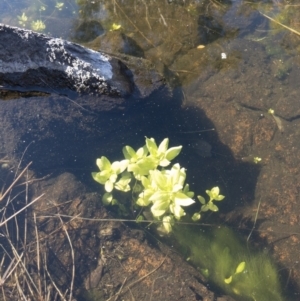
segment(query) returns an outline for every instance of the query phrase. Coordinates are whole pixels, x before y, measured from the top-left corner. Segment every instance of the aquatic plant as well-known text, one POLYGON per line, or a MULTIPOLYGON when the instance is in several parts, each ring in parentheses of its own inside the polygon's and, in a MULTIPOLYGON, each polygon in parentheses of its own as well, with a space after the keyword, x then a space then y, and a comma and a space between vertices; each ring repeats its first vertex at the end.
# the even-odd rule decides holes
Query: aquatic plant
POLYGON ((43 31, 46 27, 45 23, 41 20, 35 20, 37 21, 32 21, 31 26, 31 28, 35 31, 43 31))
MULTIPOLYGON (((112 163, 104 156, 95 161, 100 171, 92 173, 93 179, 104 186, 105 191, 102 200, 105 205, 117 205, 124 209, 124 201, 117 200, 113 195, 113 189, 123 192, 127 192, 132 191, 132 195, 134 199, 134 207, 150 208, 150 212, 153 218, 162 222, 161 231, 169 233, 176 219, 178 221, 187 214, 183 208, 194 204, 194 192, 189 190, 189 185, 185 184, 186 174, 185 168, 182 168, 179 163, 174 164, 169 170, 165 168, 170 165, 172 160, 178 156, 183 146, 169 147, 169 139, 165 138, 158 146, 153 138, 146 138, 144 146, 135 151, 132 147, 126 145, 123 149, 124 160, 116 161, 112 163)), ((210 211, 216 211, 219 209, 213 202, 223 200, 225 196, 219 195, 219 187, 215 187, 206 191, 210 198, 207 203, 201 195, 197 197, 202 206, 199 212, 194 214, 192 218, 194 221, 200 219, 200 212, 210 211)))
POLYGON ((181 250, 188 256, 190 262, 198 268, 205 277, 227 293, 240 300, 247 301, 280 301, 284 300, 282 296, 279 278, 276 267, 269 256, 261 252, 251 251, 238 235, 227 227, 219 227, 213 230, 199 231, 186 227, 176 227, 173 232, 173 235, 180 245, 181 250))

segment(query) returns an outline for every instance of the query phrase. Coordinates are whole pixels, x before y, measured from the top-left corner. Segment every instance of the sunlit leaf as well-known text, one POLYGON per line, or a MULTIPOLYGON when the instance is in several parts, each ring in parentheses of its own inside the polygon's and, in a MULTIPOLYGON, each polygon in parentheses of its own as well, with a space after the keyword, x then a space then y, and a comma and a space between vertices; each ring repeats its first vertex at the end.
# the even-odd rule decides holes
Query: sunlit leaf
POLYGON ((101 171, 104 170, 110 170, 111 168, 111 164, 109 160, 104 156, 100 157, 102 158, 96 160, 96 164, 101 171))
POLYGON ((212 212, 217 212, 218 211, 218 207, 212 202, 208 202, 208 204, 207 204, 209 208, 209 210, 214 211, 212 212))
POLYGON ((171 216, 164 216, 163 219, 163 226, 167 234, 171 232, 172 230, 172 225, 174 222, 171 216))
POLYGON ((105 176, 101 176, 101 173, 99 172, 92 172, 92 176, 95 181, 103 185, 104 185, 107 179, 107 177, 105 176))
POLYGON ((164 158, 165 159, 160 160, 159 162, 159 166, 163 167, 167 167, 171 162, 168 160, 164 158))
POLYGON ((151 174, 151 178, 161 190, 167 190, 167 179, 165 175, 164 177, 164 174, 158 170, 155 170, 150 173, 151 174))
POLYGON ((170 161, 171 161, 177 156, 178 156, 181 151, 182 147, 183 146, 176 146, 178 147, 173 147, 167 150, 166 153, 165 158, 170 161))
POLYGON ((151 211, 154 217, 159 217, 163 215, 166 211, 168 208, 168 202, 167 202, 160 200, 158 201, 156 201, 151 208, 151 211))
POLYGON ((222 195, 218 195, 217 198, 216 196, 214 200, 216 201, 220 201, 224 199, 226 197, 222 195))
POLYGON ((184 186, 183 193, 185 193, 188 197, 193 198, 194 196, 194 192, 193 191, 189 191, 189 184, 187 184, 184 186))
POLYGON ((103 204, 106 205, 110 205, 112 203, 113 199, 113 195, 111 193, 107 192, 103 195, 102 200, 103 204))
POLYGON ((142 197, 140 196, 136 202, 137 205, 144 207, 148 206, 151 202, 149 199, 150 198, 142 197))
POLYGON ((148 139, 150 138, 146 138, 146 144, 147 148, 151 155, 156 156, 157 152, 157 146, 154 139, 152 138, 148 139))
MULTIPOLYGON (((176 193, 181 190, 183 189, 181 188, 183 188, 181 184, 175 184, 174 186, 173 184, 172 191, 172 192, 176 193)), ((184 195, 186 195, 185 193, 184 195)))
POLYGON ((133 148, 129 146, 124 146, 126 147, 123 147, 122 151, 125 158, 126 159, 130 160, 132 158, 136 157, 136 153, 133 148))
POLYGON ((226 284, 230 284, 232 281, 232 276, 229 277, 224 279, 224 281, 226 284))
POLYGON ((113 183, 109 180, 108 179, 105 183, 105 191, 110 192, 112 191, 114 187, 114 183, 113 183))
POLYGON ((166 152, 168 148, 169 140, 168 138, 165 138, 160 144, 158 148, 158 152, 160 153, 164 153, 166 152))
POLYGON ((184 210, 178 204, 174 203, 170 205, 170 210, 174 215, 176 219, 180 220, 180 218, 186 214, 184 210))
POLYGON ((116 174, 120 174, 121 173, 127 168, 129 161, 127 160, 124 160, 120 161, 116 161, 111 164, 111 168, 116 174))
POLYGON ((200 213, 194 213, 192 217, 192 220, 195 221, 199 220, 201 217, 200 213))
POLYGON ((242 273, 244 271, 246 263, 244 262, 240 262, 237 268, 236 267, 236 271, 235 274, 242 273))
POLYGON ((206 212, 206 211, 210 210, 209 206, 206 204, 202 206, 201 209, 202 212, 206 212))
POLYGON ((210 191, 208 190, 206 191, 209 196, 213 199, 216 199, 214 198, 218 197, 219 193, 220 192, 219 187, 213 187, 210 191))
POLYGON ((148 154, 148 150, 146 145, 142 147, 137 150, 136 154, 138 158, 140 158, 144 157, 148 154))
POLYGON ((185 194, 181 192, 177 192, 175 195, 174 201, 176 205, 183 206, 189 206, 194 203, 196 202, 192 199, 186 196, 185 194))
POLYGON ((152 203, 158 202, 162 202, 166 203, 166 207, 167 206, 169 205, 170 197, 170 193, 163 191, 157 191, 150 197, 150 201, 154 202, 152 203))
POLYGON ((204 197, 203 197, 199 195, 197 197, 201 204, 205 205, 206 201, 205 201, 204 197))
POLYGON ((127 174, 123 175, 119 181, 115 183, 115 188, 118 190, 125 192, 130 191, 130 187, 129 184, 131 180, 131 177, 129 173, 125 173, 127 174))
POLYGON ((121 25, 119 24, 113 23, 110 30, 113 31, 119 30, 121 27, 121 25))

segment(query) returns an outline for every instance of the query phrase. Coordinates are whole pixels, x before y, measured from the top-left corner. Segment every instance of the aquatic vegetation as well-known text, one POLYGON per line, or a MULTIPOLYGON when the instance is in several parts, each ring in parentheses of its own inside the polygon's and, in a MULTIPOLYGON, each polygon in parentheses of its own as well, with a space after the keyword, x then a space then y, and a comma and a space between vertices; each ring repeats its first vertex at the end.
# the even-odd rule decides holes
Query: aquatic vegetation
POLYGON ((194 231, 194 229, 183 227, 176 227, 173 232, 173 235, 179 243, 182 250, 188 257, 190 262, 198 268, 206 278, 212 282, 227 293, 240 300, 251 301, 279 301, 283 300, 279 278, 276 267, 268 255, 261 252, 253 251, 249 250, 246 244, 241 240, 239 236, 227 227, 221 227, 216 229, 205 231, 194 231))
POLYGON ((44 22, 42 20, 38 20, 36 21, 32 21, 31 26, 32 30, 37 31, 41 31, 45 30, 46 26, 44 22))
MULTIPOLYGON (((189 185, 185 184, 186 174, 185 168, 182 168, 179 163, 174 164, 169 170, 165 168, 170 165, 172 160, 178 156, 183 146, 169 147, 169 139, 165 138, 158 146, 153 138, 145 138, 145 145, 136 151, 131 146, 125 146, 123 149, 124 160, 112 162, 103 156, 95 161, 100 171, 92 173, 93 179, 104 186, 105 191, 102 200, 105 205, 118 205, 124 210, 124 201, 118 201, 112 194, 114 189, 123 192, 127 192, 132 191, 132 196, 134 200, 134 207, 142 207, 146 209, 150 209, 153 218, 162 222, 160 229, 162 232, 169 233, 172 229, 176 219, 178 221, 187 214, 183 208, 194 204, 194 192, 189 190, 189 185)), ((217 186, 209 190, 205 190, 209 197, 208 203, 201 195, 197 197, 202 205, 200 211, 192 216, 193 221, 200 219, 200 212, 213 211, 218 211, 218 207, 214 203, 214 201, 221 201, 225 197, 219 194, 220 190, 217 186)))
POLYGON ((62 9, 64 5, 64 3, 62 2, 57 2, 55 6, 55 8, 59 9, 57 10, 62 10, 62 9))
POLYGON ((28 20, 28 18, 24 12, 23 12, 21 16, 17 16, 18 20, 19 20, 18 23, 22 26, 24 27, 26 24, 28 20))
POLYGON ((121 25, 119 24, 113 23, 110 28, 110 31, 116 31, 120 29, 121 27, 121 25))
POLYGON ((262 159, 259 157, 254 157, 253 160, 254 163, 256 164, 260 163, 262 159))

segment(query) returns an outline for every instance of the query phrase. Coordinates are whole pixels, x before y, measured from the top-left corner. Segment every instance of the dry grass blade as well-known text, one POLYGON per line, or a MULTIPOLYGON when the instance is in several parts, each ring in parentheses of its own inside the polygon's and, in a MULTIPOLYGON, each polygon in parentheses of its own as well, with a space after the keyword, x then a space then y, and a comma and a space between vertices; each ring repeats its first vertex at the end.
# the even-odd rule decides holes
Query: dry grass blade
POLYGON ((277 21, 271 17, 259 11, 261 15, 262 15, 273 22, 281 26, 294 33, 300 36, 300 32, 292 28, 285 25, 278 21, 277 21))
POLYGON ((12 189, 14 186, 18 181, 24 174, 32 163, 31 161, 22 171, 18 176, 8 188, 3 194, 0 198, 0 203, 12 189))
POLYGON ((43 194, 41 195, 40 196, 36 198, 28 204, 21 209, 19 210, 4 221, 0 223, 0 227, 2 227, 4 225, 10 220, 19 214, 27 208, 37 201, 42 197, 45 195, 43 194))
POLYGON ((75 256, 74 251, 71 240, 65 225, 62 220, 60 216, 59 217, 59 218, 62 224, 62 227, 67 237, 68 241, 70 245, 71 250, 72 262, 72 278, 70 286, 70 291, 69 300, 72 301, 73 289, 74 285, 75 271, 75 256))
MULTIPOLYGON (((117 294, 114 295, 105 301, 109 301, 113 298, 115 298, 114 301, 116 301, 121 294, 121 293, 123 294, 129 290, 138 283, 142 281, 146 278, 148 277, 156 271, 162 266, 166 259, 168 255, 168 253, 163 259, 159 265, 151 271, 142 277, 135 281, 134 281, 126 286, 123 291, 119 290, 117 294)), ((121 288, 123 288, 124 284, 127 279, 126 277, 121 288)))

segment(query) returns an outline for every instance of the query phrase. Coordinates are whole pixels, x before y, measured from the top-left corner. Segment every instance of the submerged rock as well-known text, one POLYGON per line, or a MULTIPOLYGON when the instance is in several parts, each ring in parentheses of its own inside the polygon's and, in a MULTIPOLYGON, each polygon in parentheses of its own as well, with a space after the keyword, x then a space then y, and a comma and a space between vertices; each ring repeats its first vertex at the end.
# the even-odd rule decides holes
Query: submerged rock
POLYGON ((0 122, 2 130, 0 134, 0 152, 18 160, 22 157, 25 163, 32 160, 35 169, 64 167, 68 166, 74 168, 74 163, 78 167, 79 162, 85 166, 92 165, 99 154, 111 152, 116 144, 118 150, 125 141, 130 144, 136 135, 143 137, 151 131, 154 124, 158 126, 164 121, 164 108, 171 110, 179 104, 172 95, 172 91, 165 83, 163 78, 147 60, 127 56, 111 57, 70 42, 50 37, 27 30, 6 26, 0 23, 0 98, 10 100, 5 102, 0 100, 0 122), (24 148, 32 145, 23 157, 24 148))
MULTIPOLYGON (((133 95, 137 97, 144 94, 143 91, 145 87, 137 85, 135 81, 135 75, 124 63, 117 59, 104 54, 61 39, 49 37, 32 31, 0 24, 0 37, 1 41, 0 56, 0 90, 21 91, 35 91, 62 94, 69 96, 74 96, 77 94, 86 94, 107 95, 113 97, 127 97, 133 95)), ((145 69, 144 71, 152 88, 150 93, 163 85, 163 79, 156 74, 145 69)))

